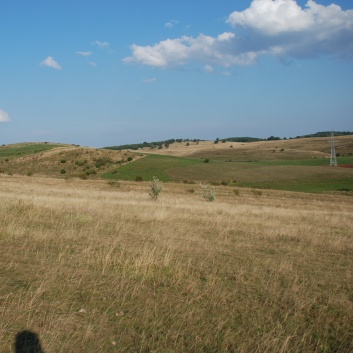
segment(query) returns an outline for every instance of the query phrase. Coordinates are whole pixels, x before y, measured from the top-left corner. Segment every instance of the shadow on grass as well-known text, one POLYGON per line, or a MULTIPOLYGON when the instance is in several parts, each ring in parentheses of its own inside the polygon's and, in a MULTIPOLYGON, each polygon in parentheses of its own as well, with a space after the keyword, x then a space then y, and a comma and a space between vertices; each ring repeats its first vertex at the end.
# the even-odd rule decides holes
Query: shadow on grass
POLYGON ((17 334, 15 338, 15 353, 45 353, 41 347, 40 341, 38 336, 37 334, 30 331, 25 330, 18 333, 17 334))

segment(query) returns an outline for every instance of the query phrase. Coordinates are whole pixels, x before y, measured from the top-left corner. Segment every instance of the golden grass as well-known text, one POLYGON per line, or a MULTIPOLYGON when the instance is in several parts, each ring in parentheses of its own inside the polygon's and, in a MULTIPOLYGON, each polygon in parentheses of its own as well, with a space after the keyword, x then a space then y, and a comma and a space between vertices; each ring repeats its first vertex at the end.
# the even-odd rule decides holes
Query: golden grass
POLYGON ((197 185, 167 184, 157 203, 148 197, 148 183, 121 183, 115 188, 102 181, 61 180, 35 177, 0 176, 0 352, 11 352, 16 334, 25 329, 38 333, 45 352, 275 352, 351 352, 353 335, 353 242, 352 202, 351 197, 298 194, 285 192, 248 190, 223 187, 216 188, 216 202, 205 202, 197 185))

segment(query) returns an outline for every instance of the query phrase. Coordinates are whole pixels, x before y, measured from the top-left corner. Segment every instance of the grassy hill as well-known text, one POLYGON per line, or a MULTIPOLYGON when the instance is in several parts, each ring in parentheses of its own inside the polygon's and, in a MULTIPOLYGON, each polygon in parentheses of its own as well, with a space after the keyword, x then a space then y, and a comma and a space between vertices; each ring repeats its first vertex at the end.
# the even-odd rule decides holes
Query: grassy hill
MULTIPOLYGON (((174 143, 167 149, 143 149, 147 156, 118 170, 117 174, 107 173, 102 176, 109 179, 135 180, 136 176, 141 176, 148 181, 154 175, 164 181, 207 182, 217 185, 223 184, 234 185, 241 187, 266 188, 283 190, 313 192, 353 191, 353 169, 347 168, 329 168, 331 140, 327 138, 306 138, 300 139, 273 141, 265 141, 249 143, 239 143, 229 142, 215 144, 209 141, 174 143)), ((339 165, 353 165, 353 136, 336 137, 336 148, 339 165)))
POLYGON ((112 172, 121 166, 140 157, 127 151, 114 151, 75 146, 71 145, 53 144, 33 143, 31 144, 21 144, 5 146, 0 147, 0 172, 7 174, 15 174, 32 176, 33 175, 51 176, 55 177, 66 178, 79 177, 83 179, 92 178, 98 178, 109 170, 112 172))

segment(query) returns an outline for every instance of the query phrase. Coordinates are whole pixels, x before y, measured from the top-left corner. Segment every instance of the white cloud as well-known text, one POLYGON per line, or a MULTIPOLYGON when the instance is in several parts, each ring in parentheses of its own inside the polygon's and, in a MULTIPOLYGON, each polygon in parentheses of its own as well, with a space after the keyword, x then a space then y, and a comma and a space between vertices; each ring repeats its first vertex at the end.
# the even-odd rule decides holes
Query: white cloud
POLYGON ((88 64, 93 67, 97 67, 97 63, 93 62, 89 62, 88 64))
POLYGON ((90 44, 95 45, 101 48, 108 48, 110 46, 109 42, 104 41, 104 42, 99 41, 95 41, 90 44))
POLYGON ((88 57, 92 55, 92 52, 90 51, 76 51, 76 54, 83 56, 88 57))
POLYGON ((242 27, 247 30, 248 43, 256 51, 262 50, 268 54, 284 57, 295 57, 299 58, 314 57, 326 54, 336 56, 352 56, 353 46, 353 10, 342 10, 340 6, 333 4, 326 6, 318 4, 312 0, 307 1, 305 7, 301 8, 295 0, 253 0, 249 8, 241 12, 234 11, 226 21, 235 28, 242 27))
MULTIPOLYGON (((202 34, 196 37, 183 36, 179 38, 163 40, 153 45, 141 46, 135 44, 131 45, 132 55, 122 60, 126 63, 135 63, 162 68, 184 65, 194 62, 202 63, 207 72, 205 65, 229 67, 235 65, 250 65, 256 62, 260 55, 271 55, 284 60, 291 58, 311 58, 323 55, 347 57, 353 58, 353 10, 343 10, 338 5, 332 4, 328 6, 321 5, 312 0, 308 0, 306 4, 302 9, 295 0, 253 0, 247 9, 240 12, 236 11, 230 14, 226 21, 227 24, 232 26, 235 32, 225 32, 213 37, 202 34), (236 32, 242 27, 243 31, 236 32)), ((166 23, 166 27, 172 27, 172 21, 166 23)))
POLYGON ((221 42, 229 41, 230 40, 234 38, 235 36, 235 34, 231 32, 225 32, 223 33, 219 35, 218 35, 217 39, 221 42))
POLYGON ((0 109, 0 123, 7 122, 11 121, 10 120, 8 113, 5 111, 0 109))
POLYGON ((247 65, 253 62, 255 55, 250 52, 246 52, 235 55, 232 53, 233 49, 229 43, 236 37, 227 32, 215 38, 201 34, 197 38, 186 36, 175 39, 168 39, 160 42, 152 46, 139 46, 134 44, 131 47, 133 55, 122 60, 126 63, 140 63, 151 66, 163 68, 188 64, 193 61, 199 61, 209 65, 221 65, 227 67, 234 65, 247 65))
POLYGON ((57 70, 61 70, 63 68, 60 65, 53 57, 49 56, 45 59, 45 60, 41 62, 42 67, 43 66, 46 66, 57 70))
POLYGON ((172 28, 179 23, 179 21, 174 19, 171 20, 165 23, 165 27, 170 28, 172 28))
POLYGON ((240 12, 235 11, 228 17, 227 22, 234 26, 242 26, 255 29, 269 35, 273 35, 283 32, 293 32, 302 30, 311 25, 313 20, 311 16, 307 11, 303 11, 299 5, 293 0, 253 0, 249 8, 244 11, 240 12))

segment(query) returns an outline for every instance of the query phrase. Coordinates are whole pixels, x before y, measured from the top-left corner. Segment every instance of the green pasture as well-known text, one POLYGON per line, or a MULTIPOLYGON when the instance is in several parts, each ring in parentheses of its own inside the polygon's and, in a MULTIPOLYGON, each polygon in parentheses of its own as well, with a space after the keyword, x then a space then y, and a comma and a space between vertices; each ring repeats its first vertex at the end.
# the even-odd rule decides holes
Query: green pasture
MULTIPOLYGON (((241 187, 245 187, 271 189, 306 192, 325 192, 341 190, 353 190, 353 169, 346 168, 330 167, 328 159, 310 159, 304 160, 245 162, 232 162, 212 161, 205 163, 202 159, 174 157, 157 155, 148 155, 143 158, 128 164, 120 168, 114 173, 110 172, 103 175, 106 179, 135 180, 137 176, 141 176, 145 181, 151 180, 154 175, 162 181, 181 181, 206 182, 215 184, 224 182, 241 187)), ((338 164, 353 164, 353 157, 338 157, 338 164)))
POLYGON ((118 172, 112 171, 104 174, 102 177, 108 179, 135 180, 139 175, 145 180, 151 180, 154 175, 161 181, 173 181, 177 180, 174 176, 173 169, 180 170, 183 175, 183 169, 189 168, 193 169, 197 165, 204 164, 203 160, 199 159, 179 157, 159 155, 146 155, 145 157, 128 164, 118 169, 118 172))
POLYGON ((1 146, 0 149, 0 160, 12 159, 29 155, 42 152, 58 147, 62 147, 64 145, 59 144, 39 143, 37 144, 33 143, 29 143, 27 144, 9 145, 1 146))

